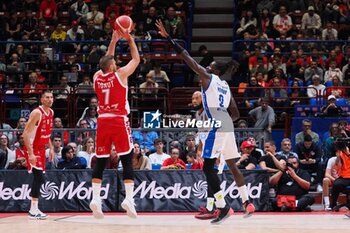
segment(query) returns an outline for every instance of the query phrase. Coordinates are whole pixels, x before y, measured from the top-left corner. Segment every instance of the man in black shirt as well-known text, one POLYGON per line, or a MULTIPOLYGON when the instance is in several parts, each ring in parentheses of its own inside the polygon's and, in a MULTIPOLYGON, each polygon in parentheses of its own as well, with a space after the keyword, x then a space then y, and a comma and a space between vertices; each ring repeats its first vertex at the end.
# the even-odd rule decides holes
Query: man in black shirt
POLYGON ((309 172, 310 176, 311 175, 316 172, 316 179, 314 183, 318 184, 318 188, 317 186, 318 191, 322 191, 321 188, 321 184, 323 173, 323 168, 321 163, 321 159, 323 156, 323 151, 319 145, 312 141, 312 137, 309 135, 305 135, 304 140, 303 142, 299 142, 296 146, 296 152, 298 155, 300 162, 300 168, 305 170, 309 172))
MULTIPOLYGON (((277 185, 277 195, 296 196, 296 211, 310 211, 309 206, 314 203, 314 198, 307 193, 310 187, 311 181, 310 175, 305 171, 299 168, 299 160, 294 156, 289 156, 287 160, 287 164, 285 165, 283 170, 280 170, 270 178, 270 185, 277 185)), ((277 210, 277 202, 273 200, 272 205, 277 210)), ((286 208, 282 208, 282 210, 286 211, 291 209, 286 208)))
POLYGON ((275 142, 273 141, 267 141, 264 145, 265 155, 261 157, 259 161, 259 165, 261 169, 266 170, 270 172, 276 172, 283 168, 281 163, 280 160, 283 159, 283 158, 277 155, 276 154, 276 149, 275 142))

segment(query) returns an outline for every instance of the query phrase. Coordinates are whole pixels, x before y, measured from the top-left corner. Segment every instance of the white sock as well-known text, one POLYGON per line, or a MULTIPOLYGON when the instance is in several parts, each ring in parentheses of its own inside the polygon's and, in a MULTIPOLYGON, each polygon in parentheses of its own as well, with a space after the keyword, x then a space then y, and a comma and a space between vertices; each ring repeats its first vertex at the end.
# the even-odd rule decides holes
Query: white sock
POLYGON ((93 199, 100 199, 101 185, 101 183, 94 183, 93 181, 92 185, 93 197, 93 199))
POLYGON ((224 208, 226 206, 226 202, 225 201, 224 196, 221 190, 220 191, 214 194, 215 199, 216 201, 215 203, 217 208, 224 208))
POLYGON ((329 196, 324 196, 324 200, 325 206, 329 207, 330 205, 330 203, 329 196))
POLYGON ((30 211, 32 213, 34 213, 38 211, 38 200, 31 200, 31 204, 30 211))
POLYGON ((249 200, 248 198, 247 189, 246 185, 245 185, 238 187, 238 189, 240 193, 242 199, 242 203, 244 203, 248 200, 249 200))
POLYGON ((124 197, 132 201, 133 199, 134 183, 125 183, 125 194, 127 195, 124 197))
POLYGON ((211 197, 208 197, 207 200, 206 208, 208 211, 212 211, 213 210, 214 202, 215 199, 211 197))

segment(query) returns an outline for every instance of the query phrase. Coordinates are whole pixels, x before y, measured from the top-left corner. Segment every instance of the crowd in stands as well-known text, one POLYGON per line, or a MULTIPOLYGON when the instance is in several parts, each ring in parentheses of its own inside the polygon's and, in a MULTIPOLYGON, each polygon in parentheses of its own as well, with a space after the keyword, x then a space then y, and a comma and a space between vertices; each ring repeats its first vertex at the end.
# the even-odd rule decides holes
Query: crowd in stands
MULTIPOLYGON (((0 33, 0 41, 8 42, 0 45, 1 50, 0 57, 0 85, 2 89, 15 88, 31 88, 30 94, 41 92, 39 88, 54 87, 61 87, 61 85, 69 91, 66 85, 57 83, 58 78, 68 78, 68 83, 76 88, 83 87, 80 93, 89 92, 84 89, 90 86, 92 80, 84 81, 85 76, 91 77, 98 68, 99 58, 104 55, 107 49, 107 40, 111 39, 115 19, 121 15, 129 15, 136 24, 135 29, 132 33, 137 40, 143 40, 160 39, 154 22, 158 19, 162 19, 168 31, 173 38, 186 39, 186 16, 188 9, 188 2, 183 0, 166 1, 152 0, 119 0, 97 1, 71 0, 27 0, 25 1, 9 1, 0 3, 0 30, 5 33, 0 33), (30 78, 37 69, 44 73, 42 78, 30 78), (60 76, 52 75, 53 71, 60 76), (86 41, 80 44, 79 41, 86 41), (69 42, 57 44, 61 42, 69 42)), ((135 78, 132 85, 136 87, 143 87, 153 81, 153 86, 168 87, 170 81, 165 72, 160 70, 160 64, 149 58, 148 53, 157 52, 157 47, 146 43, 138 43, 140 53, 145 55, 138 71, 134 74, 135 78), (145 77, 149 73, 152 80, 145 77)), ((120 43, 117 48, 118 52, 127 52, 127 45, 120 43)), ((167 51, 168 47, 163 42, 158 49, 162 52, 167 51)), ((118 55, 118 65, 124 65, 124 57, 118 55)))
POLYGON ((344 100, 349 97, 349 89, 342 87, 350 85, 350 47, 348 43, 350 32, 349 14, 350 10, 349 1, 345 0, 334 1, 298 0, 246 0, 239 2, 236 35, 236 39, 241 39, 245 41, 236 43, 234 54, 239 61, 240 66, 232 81, 234 86, 248 87, 244 93, 244 100, 241 106, 250 109, 258 106, 263 96, 270 97, 272 107, 281 109, 298 104, 309 104, 309 98, 335 96, 335 98, 344 100), (260 40, 280 40, 272 42, 265 42, 260 40), (334 40, 346 40, 341 43, 334 40), (262 88, 268 88, 265 92, 262 88))

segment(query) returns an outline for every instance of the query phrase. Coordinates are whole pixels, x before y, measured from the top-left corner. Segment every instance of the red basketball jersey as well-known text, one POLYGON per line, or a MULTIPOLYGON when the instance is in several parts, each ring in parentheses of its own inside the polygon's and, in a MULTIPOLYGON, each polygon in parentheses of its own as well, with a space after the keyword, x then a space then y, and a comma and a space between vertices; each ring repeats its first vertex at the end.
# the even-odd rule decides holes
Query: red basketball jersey
POLYGON ((40 105, 39 107, 34 110, 39 110, 41 113, 41 118, 38 124, 35 128, 35 130, 31 133, 30 138, 31 144, 33 145, 33 149, 37 148, 44 147, 49 144, 49 141, 51 136, 53 124, 53 110, 51 109, 50 108, 49 113, 46 113, 40 105))
POLYGON ((105 74, 101 73, 97 74, 97 76, 94 81, 94 88, 99 101, 98 102, 98 114, 101 115, 101 114, 108 113, 123 116, 127 116, 130 111, 129 104, 127 98, 128 92, 128 88, 122 84, 117 74, 117 73, 112 72, 105 74))

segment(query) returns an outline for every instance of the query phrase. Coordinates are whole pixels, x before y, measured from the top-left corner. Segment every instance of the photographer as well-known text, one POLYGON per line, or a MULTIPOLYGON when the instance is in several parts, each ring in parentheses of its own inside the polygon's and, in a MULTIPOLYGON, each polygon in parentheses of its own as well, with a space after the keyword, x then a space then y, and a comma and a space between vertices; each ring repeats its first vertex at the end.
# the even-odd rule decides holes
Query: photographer
POLYGON ((322 107, 321 112, 322 113, 317 115, 319 116, 332 117, 338 117, 342 116, 343 111, 341 107, 336 105, 336 98, 334 95, 330 95, 329 97, 328 95, 328 104, 322 107))
MULTIPOLYGON (((277 195, 290 196, 295 196, 296 200, 296 211, 308 211, 312 210, 308 207, 314 203, 314 199, 311 195, 307 194, 310 187, 311 180, 310 176, 307 171, 303 170, 299 168, 299 161, 297 157, 293 156, 289 156, 283 170, 280 170, 270 178, 270 185, 277 185, 277 195)), ((290 206, 284 206, 280 209, 283 211, 293 210, 290 206)), ((278 209, 277 205, 277 201, 272 201, 272 207, 276 210, 278 209)))
POLYGON ((350 150, 349 148, 350 142, 349 138, 344 138, 341 134, 338 138, 337 136, 335 143, 337 152, 336 165, 339 169, 338 172, 339 176, 334 182, 334 184, 332 190, 332 200, 331 207, 333 210, 336 205, 339 194, 344 191, 346 187, 350 185, 350 150))

